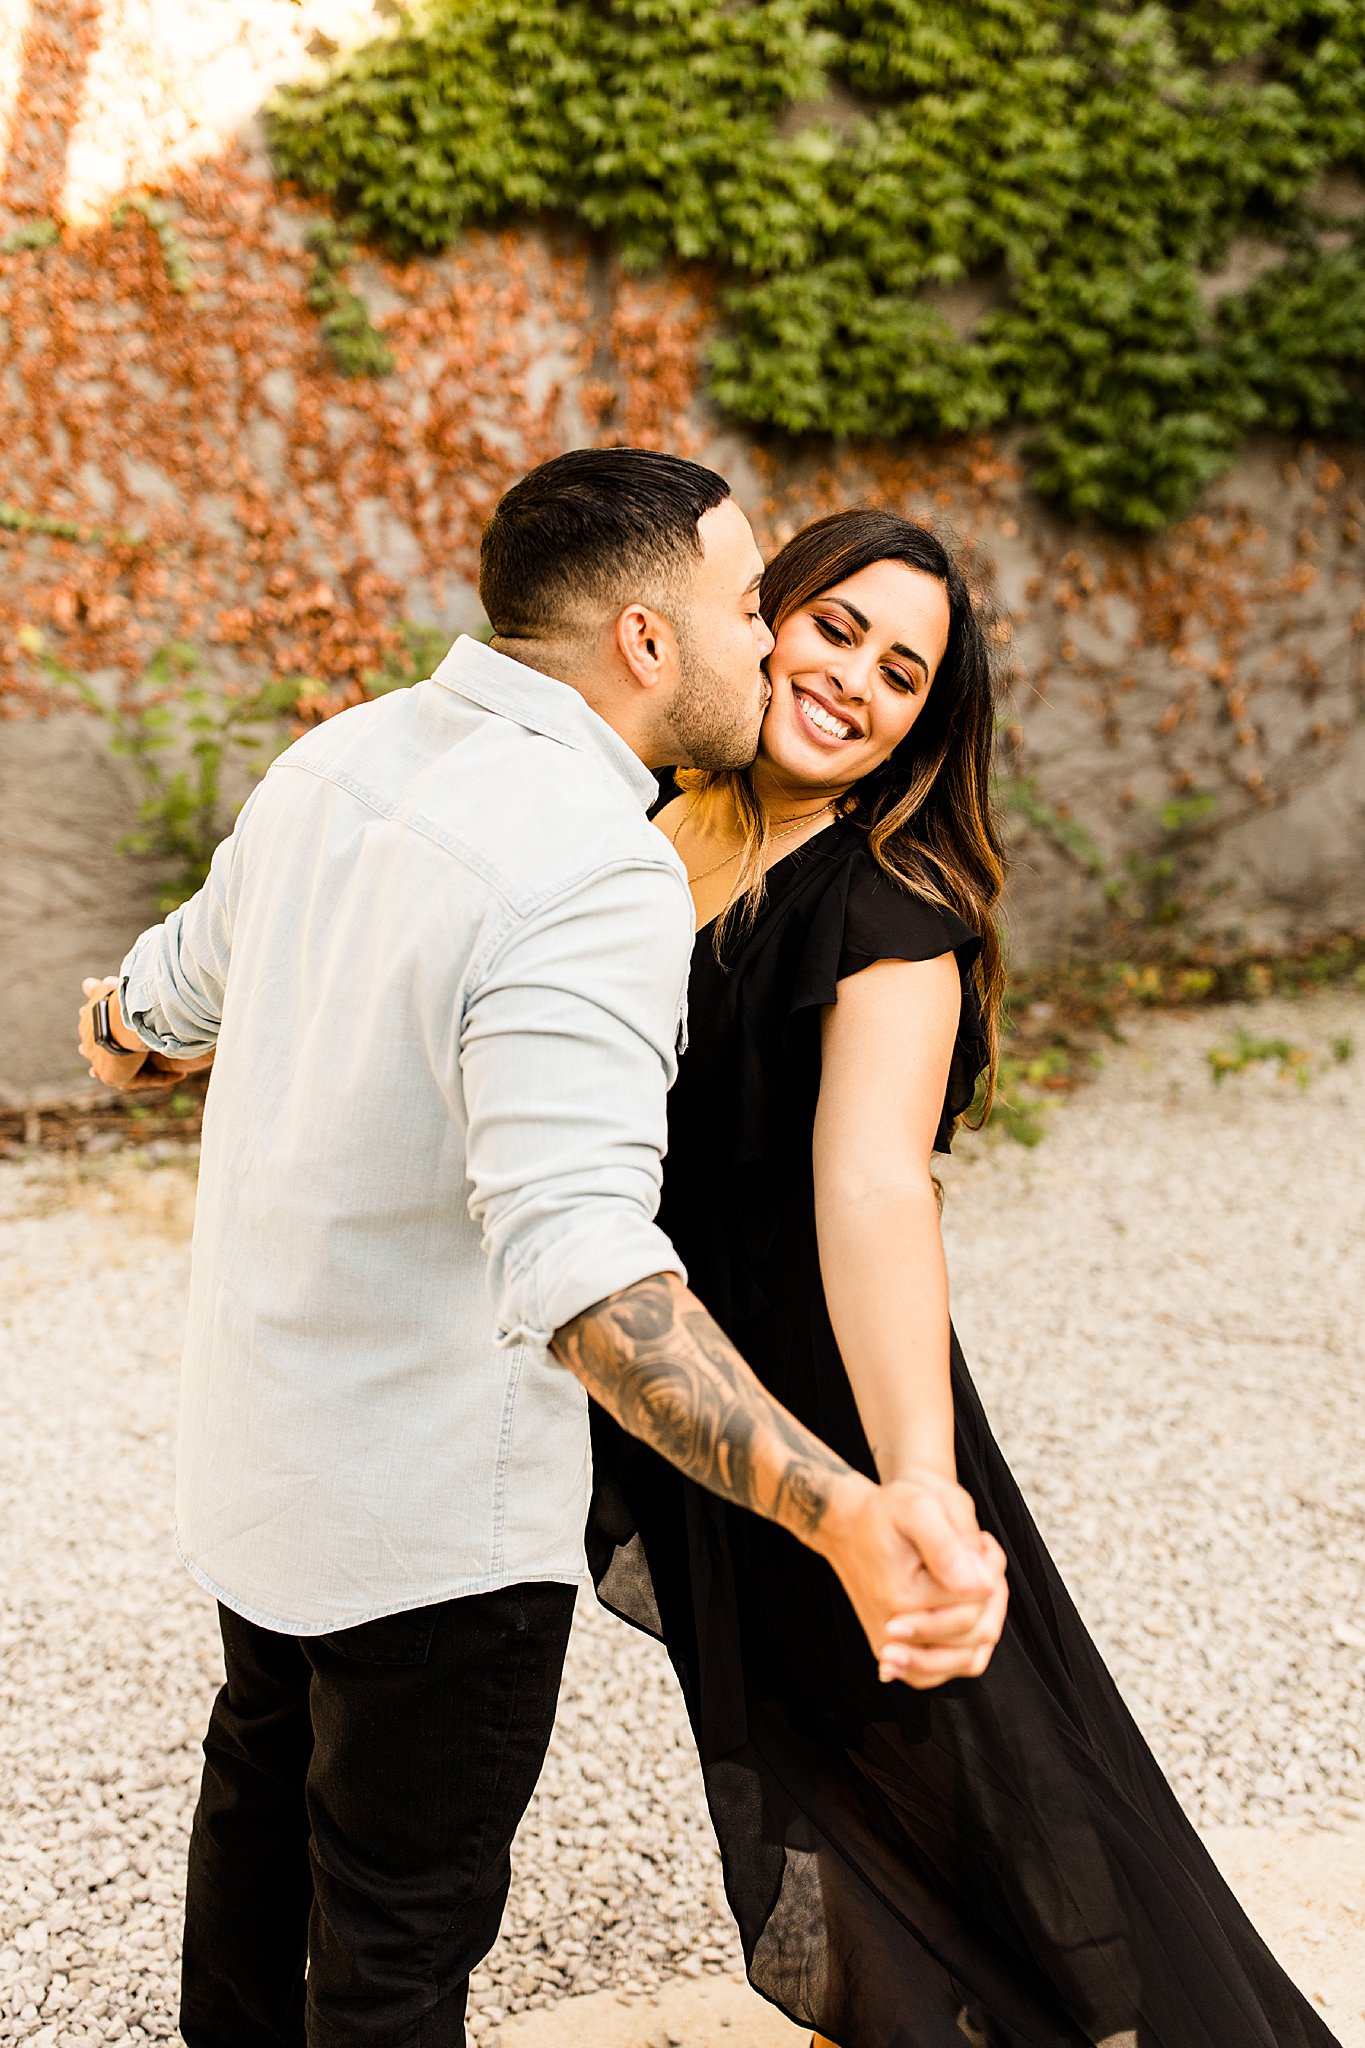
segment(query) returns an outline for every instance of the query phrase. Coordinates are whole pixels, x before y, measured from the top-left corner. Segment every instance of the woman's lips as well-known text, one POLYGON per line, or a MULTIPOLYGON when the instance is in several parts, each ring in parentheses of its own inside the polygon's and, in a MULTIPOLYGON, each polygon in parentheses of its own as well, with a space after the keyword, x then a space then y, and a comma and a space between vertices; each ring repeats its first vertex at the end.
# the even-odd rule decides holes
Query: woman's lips
POLYGON ((818 698, 798 686, 792 685, 791 694, 802 724, 812 737, 827 746, 842 746, 862 736, 856 727, 833 711, 818 698))

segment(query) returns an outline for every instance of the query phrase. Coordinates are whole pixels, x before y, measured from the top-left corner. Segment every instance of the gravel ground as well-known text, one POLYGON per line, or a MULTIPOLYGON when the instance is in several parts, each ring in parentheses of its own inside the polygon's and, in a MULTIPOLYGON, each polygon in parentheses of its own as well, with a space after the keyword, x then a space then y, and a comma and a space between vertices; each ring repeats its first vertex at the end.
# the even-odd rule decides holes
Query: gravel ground
MULTIPOLYGON (((944 1174, 957 1321, 999 1433, 1087 1617, 1195 1819, 1344 1827, 1365 1815, 1365 1454, 1359 1422, 1365 1162, 1365 1000, 1338 995, 1146 1022, 1078 1098, 1055 1109, 1038 1150, 967 1138, 944 1174), (1259 1063, 1213 1087, 1204 1055, 1239 1026, 1310 1050, 1306 1088, 1259 1063), (1352 1036, 1361 1057, 1335 1060, 1330 1045, 1352 1036)), ((169 1535, 171 1431, 191 1181, 184 1161, 136 1165, 125 1158, 0 1166, 0 1359, 7 1421, 0 1460, 0 2038, 53 2046, 171 2036, 182 1864, 203 1723, 219 1666, 211 1607, 176 1564, 169 1535)), ((673 1682, 657 1648, 585 1606, 574 1637, 555 1744, 520 1843, 505 1935, 475 1982, 471 2034, 491 2046, 506 2015, 606 1986, 649 1992, 665 1979, 734 1969, 737 1961, 673 1682)))

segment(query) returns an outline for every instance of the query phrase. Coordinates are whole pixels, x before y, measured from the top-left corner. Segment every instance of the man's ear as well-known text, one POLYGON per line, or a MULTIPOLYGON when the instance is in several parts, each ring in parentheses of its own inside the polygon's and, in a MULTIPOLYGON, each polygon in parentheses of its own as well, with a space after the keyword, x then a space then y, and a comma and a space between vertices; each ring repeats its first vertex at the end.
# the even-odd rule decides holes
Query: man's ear
POLYGON ((629 606, 617 617, 615 632, 617 650, 638 685, 653 688, 671 683, 678 672, 678 650, 676 634, 671 622, 661 613, 642 603, 629 606))

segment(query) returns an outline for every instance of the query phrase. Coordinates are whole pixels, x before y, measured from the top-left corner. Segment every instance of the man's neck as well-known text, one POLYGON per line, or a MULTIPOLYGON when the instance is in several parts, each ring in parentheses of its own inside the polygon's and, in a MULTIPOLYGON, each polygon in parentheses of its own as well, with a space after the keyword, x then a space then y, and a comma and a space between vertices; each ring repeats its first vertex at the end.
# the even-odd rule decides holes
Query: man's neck
POLYGON ((574 690, 594 713, 603 720, 651 771, 662 765, 651 758, 652 750, 646 741, 622 715, 620 707, 606 701, 605 693, 593 684, 599 679, 591 677, 591 664, 585 662, 582 648, 561 642, 509 636, 494 636, 488 644, 492 650, 574 690))
POLYGON ((572 687, 577 687, 573 677, 573 666, 562 644, 533 639, 496 635, 487 643, 493 651, 572 687))

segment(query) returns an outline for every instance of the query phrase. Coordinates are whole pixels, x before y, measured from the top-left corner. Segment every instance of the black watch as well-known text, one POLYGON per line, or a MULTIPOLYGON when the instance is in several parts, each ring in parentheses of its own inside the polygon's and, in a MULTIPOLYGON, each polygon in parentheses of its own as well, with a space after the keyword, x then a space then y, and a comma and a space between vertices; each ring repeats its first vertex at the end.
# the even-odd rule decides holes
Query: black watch
POLYGON ((145 1056, 146 1047, 128 1048, 113 1037, 110 1028, 109 999, 107 995, 96 1000, 92 1007, 92 1023, 94 1042, 100 1049, 119 1057, 145 1056))

